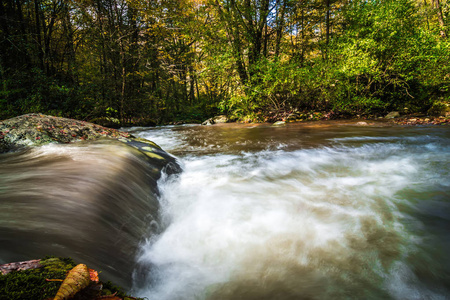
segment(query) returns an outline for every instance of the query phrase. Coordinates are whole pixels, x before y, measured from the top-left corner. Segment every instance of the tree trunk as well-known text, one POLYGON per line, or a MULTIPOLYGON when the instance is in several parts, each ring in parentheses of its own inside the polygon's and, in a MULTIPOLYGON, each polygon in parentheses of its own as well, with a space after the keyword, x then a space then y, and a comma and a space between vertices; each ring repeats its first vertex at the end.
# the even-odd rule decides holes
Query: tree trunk
MULTIPOLYGON (((250 38, 250 46, 248 58, 249 60, 248 66, 249 72, 249 77, 251 78, 255 72, 254 67, 258 62, 261 57, 261 52, 263 44, 263 32, 264 28, 267 24, 267 19, 269 12, 269 8, 270 0, 262 0, 257 15, 260 19, 255 19, 255 22, 250 16, 249 18, 247 26, 246 25, 247 34, 250 38)), ((251 1, 247 1, 247 9, 251 12, 250 2, 251 1)))
POLYGON ((437 15, 438 17, 440 28, 441 26, 440 34, 442 38, 446 38, 447 36, 446 32, 445 31, 445 25, 443 17, 442 8, 439 0, 434 0, 435 7, 437 11, 437 15))
POLYGON ((66 7, 65 16, 65 20, 64 22, 66 34, 66 50, 68 55, 67 64, 67 72, 69 76, 71 82, 74 83, 78 81, 77 74, 78 74, 77 70, 76 57, 74 43, 74 32, 72 26, 69 10, 66 7))
POLYGON ((16 271, 14 272, 20 271, 39 268, 43 267, 44 266, 40 264, 41 259, 36 259, 38 260, 33 260, 17 262, 9 263, 1 265, 0 266, 0 271, 2 275, 5 275, 11 272, 16 271))
POLYGON ((40 11, 40 4, 39 0, 35 0, 34 2, 35 12, 35 23, 36 29, 35 27, 35 32, 37 39, 37 48, 39 61, 39 65, 42 70, 44 70, 44 58, 42 44, 41 32, 40 11))
POLYGON ((285 20, 285 16, 287 1, 285 0, 281 8, 281 12, 277 12, 277 25, 276 34, 275 53, 275 57, 278 57, 280 52, 280 46, 282 38, 285 20))
POLYGON ((305 39, 304 18, 304 9, 302 6, 301 13, 301 48, 301 62, 303 65, 305 53, 305 44, 304 46, 305 39))
POLYGON ((241 41, 239 35, 239 31, 234 29, 231 12, 228 10, 223 11, 221 4, 216 0, 216 6, 218 10, 221 21, 224 25, 227 33, 228 39, 230 45, 233 50, 233 56, 240 80, 243 85, 247 84, 248 78, 247 73, 243 59, 242 48, 241 41))
POLYGON ((328 46, 330 38, 330 0, 327 0, 326 3, 327 10, 326 17, 326 45, 328 46))
POLYGON ((126 66, 125 51, 123 43, 123 39, 120 40, 121 54, 122 71, 121 75, 122 79, 121 85, 120 104, 120 120, 123 124, 125 115, 124 112, 125 95, 126 89, 126 66))
POLYGON ((428 11, 427 7, 428 5, 426 0, 424 0, 424 8, 426 19, 427 26, 427 30, 430 30, 429 18, 428 11))

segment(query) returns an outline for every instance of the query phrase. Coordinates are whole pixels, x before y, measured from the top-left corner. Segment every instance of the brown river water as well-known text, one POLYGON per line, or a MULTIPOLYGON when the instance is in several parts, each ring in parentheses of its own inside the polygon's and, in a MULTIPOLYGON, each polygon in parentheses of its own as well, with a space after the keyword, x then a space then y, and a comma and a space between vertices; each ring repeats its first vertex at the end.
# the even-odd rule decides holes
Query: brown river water
POLYGON ((190 125, 126 129, 134 134, 152 140, 177 157, 184 171, 176 176, 161 176, 156 185, 144 162, 117 144, 52 145, 0 157, 0 259, 7 262, 19 257, 26 258, 34 255, 73 252, 77 258, 90 261, 112 279, 130 283, 133 295, 160 300, 199 299, 450 299, 450 127, 400 127, 377 121, 369 126, 353 122, 317 122, 276 127, 265 124, 228 124, 209 126, 190 125))

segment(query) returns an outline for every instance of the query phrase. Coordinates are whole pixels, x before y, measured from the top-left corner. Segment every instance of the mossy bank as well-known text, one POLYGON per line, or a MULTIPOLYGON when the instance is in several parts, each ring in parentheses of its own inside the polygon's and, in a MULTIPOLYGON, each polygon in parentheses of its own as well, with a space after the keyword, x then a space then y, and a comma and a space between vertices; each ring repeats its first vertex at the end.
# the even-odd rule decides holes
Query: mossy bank
MULTIPOLYGON (((31 268, 23 270, 13 270, 5 273, 0 265, 1 272, 7 274, 0 274, 0 300, 30 300, 53 299, 57 293, 64 279, 69 271, 77 265, 71 258, 46 257, 39 260, 34 260, 31 268)), ((83 289, 76 293, 72 299, 84 300, 99 299, 139 299, 130 296, 123 292, 121 288, 110 282, 102 282, 100 273, 100 281, 83 289)))

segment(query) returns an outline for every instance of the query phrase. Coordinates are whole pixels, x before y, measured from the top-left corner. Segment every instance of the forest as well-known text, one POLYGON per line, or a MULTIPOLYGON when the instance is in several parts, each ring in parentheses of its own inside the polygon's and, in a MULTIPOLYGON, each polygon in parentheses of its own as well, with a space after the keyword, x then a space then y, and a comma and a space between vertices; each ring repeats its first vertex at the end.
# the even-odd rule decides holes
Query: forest
POLYGON ((429 113, 450 103, 450 52, 449 31, 450 3, 446 0, 153 0, 0 0, 0 120, 32 112, 121 125, 132 124, 151 125, 178 122, 198 122, 218 114, 227 114, 230 118, 245 122, 275 121, 293 112, 312 114, 333 118, 378 116, 394 110, 404 113, 429 113))

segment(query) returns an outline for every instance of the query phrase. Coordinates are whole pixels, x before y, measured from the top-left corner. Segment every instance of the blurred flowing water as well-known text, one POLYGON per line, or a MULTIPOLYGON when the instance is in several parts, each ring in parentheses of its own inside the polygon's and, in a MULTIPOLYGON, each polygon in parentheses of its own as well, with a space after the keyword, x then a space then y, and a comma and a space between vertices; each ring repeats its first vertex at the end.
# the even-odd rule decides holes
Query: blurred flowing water
POLYGON ((450 127, 392 127, 380 122, 368 127, 350 122, 309 123, 282 126, 229 124, 210 126, 185 125, 156 128, 131 128, 132 133, 154 141, 179 158, 183 165, 183 171, 179 176, 163 177, 159 180, 160 202, 159 233, 143 239, 134 277, 134 291, 137 295, 159 300, 194 299, 450 299, 450 127))
POLYGON ((275 127, 263 124, 227 124, 211 126, 188 125, 129 129, 133 134, 152 140, 177 157, 183 168, 182 174, 159 177, 159 171, 138 153, 118 142, 104 141, 66 145, 51 145, 0 155, 0 263, 37 258, 47 255, 69 256, 102 272, 101 277, 132 289, 134 295, 160 300, 229 299, 450 299, 450 127, 393 127, 381 122, 363 126, 354 122, 314 122, 275 127))
POLYGON ((51 255, 73 258, 76 262, 85 264, 100 271, 104 280, 112 280, 126 288, 131 288, 131 278, 139 242, 158 228, 158 203, 156 182, 160 176, 158 170, 148 163, 142 153, 117 141, 103 141, 89 143, 82 143, 63 145, 49 145, 16 152, 0 154, 0 264, 25 260, 42 258, 51 255))

